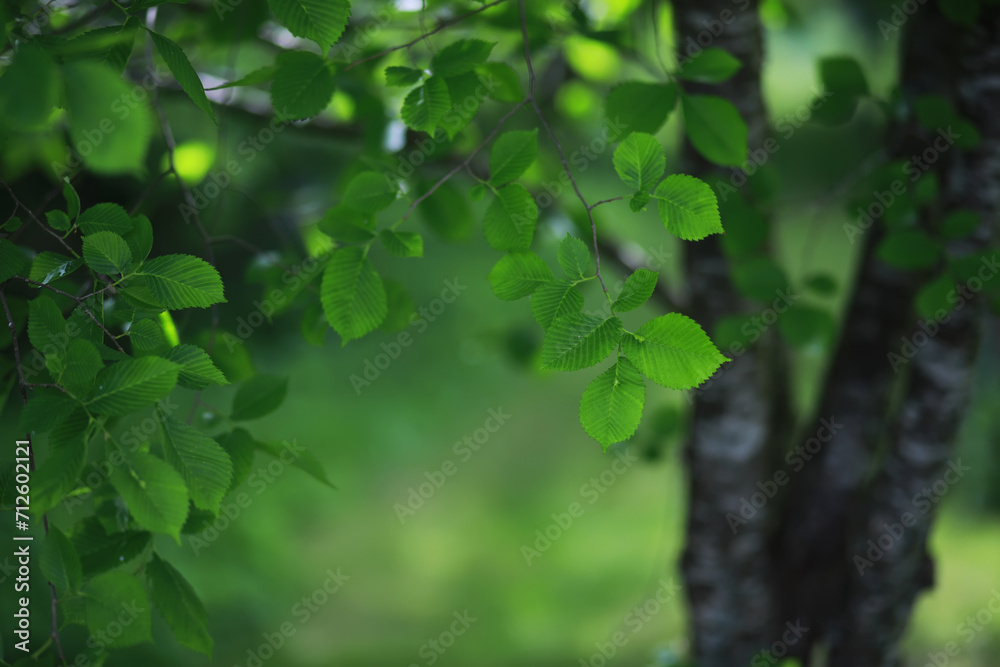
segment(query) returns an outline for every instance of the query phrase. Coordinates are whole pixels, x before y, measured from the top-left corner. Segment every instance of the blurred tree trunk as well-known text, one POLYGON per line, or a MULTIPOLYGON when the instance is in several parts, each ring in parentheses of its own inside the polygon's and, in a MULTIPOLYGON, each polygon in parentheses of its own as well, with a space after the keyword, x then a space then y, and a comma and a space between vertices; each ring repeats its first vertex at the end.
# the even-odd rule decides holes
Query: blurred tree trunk
MULTIPOLYGON (((684 456, 689 475, 689 506, 686 542, 682 563, 694 640, 694 653, 699 667, 729 667, 748 664, 777 619, 768 548, 768 506, 742 526, 729 526, 725 514, 739 510, 741 500, 758 491, 757 482, 770 476, 787 413, 785 365, 773 336, 765 336, 757 345, 727 364, 720 373, 694 394, 691 433, 684 456)), ((727 50, 744 64, 740 71, 726 83, 709 86, 684 83, 685 92, 721 96, 734 104, 748 125, 748 145, 758 149, 768 136, 768 123, 760 82, 763 54, 762 33, 756 0, 742 11, 730 0, 678 0, 674 2, 677 39, 681 59, 692 56, 707 45, 727 50)), ((708 332, 721 317, 752 309, 735 290, 719 239, 714 237, 686 245, 690 313, 708 332)), ((729 170, 719 171, 686 143, 684 156, 690 172, 706 178, 714 174, 728 181, 729 170)))
MULTIPOLYGON (((685 455, 690 481, 688 527, 682 564, 691 614, 694 658, 699 667, 748 665, 754 655, 781 640, 788 622, 807 629, 786 648, 808 666, 817 645, 829 652, 829 667, 887 667, 900 665, 899 646, 917 594, 934 582, 926 544, 934 513, 921 514, 914 506, 914 496, 945 475, 966 404, 983 313, 976 299, 954 314, 902 369, 893 367, 889 353, 899 354, 902 337, 912 341, 919 319, 913 307, 915 294, 934 274, 892 269, 874 255, 884 227, 878 222, 862 235, 860 271, 814 421, 805 436, 817 435, 824 420, 839 427, 814 459, 794 476, 780 503, 773 501, 734 534, 725 518, 774 473, 788 443, 789 414, 783 353, 773 338, 735 359, 695 396, 692 429, 685 455), (871 567, 859 568, 855 558, 908 511, 916 520, 871 567)), ((941 186, 938 204, 920 215, 919 226, 932 232, 947 213, 960 208, 977 210, 986 221, 976 235, 946 248, 950 257, 985 248, 994 232, 1000 200, 1000 9, 989 8, 974 28, 956 27, 929 2, 907 21, 900 81, 910 118, 889 128, 888 153, 904 161, 933 144, 936 134, 920 127, 912 117, 913 98, 931 93, 945 97, 978 128, 983 140, 975 150, 949 149, 933 168, 941 186)), ((748 124, 750 150, 762 144, 768 125, 760 87, 762 33, 755 2, 741 13, 731 0, 674 0, 677 43, 682 59, 691 44, 707 45, 729 50, 745 67, 731 81, 704 89, 684 84, 689 92, 719 95, 733 101, 748 124), (715 21, 725 26, 716 35, 715 21)), ((720 316, 740 312, 745 306, 729 280, 728 265, 716 239, 690 244, 688 267, 693 315, 708 329, 720 316)), ((686 158, 695 174, 705 176, 713 170, 687 145, 686 158)))

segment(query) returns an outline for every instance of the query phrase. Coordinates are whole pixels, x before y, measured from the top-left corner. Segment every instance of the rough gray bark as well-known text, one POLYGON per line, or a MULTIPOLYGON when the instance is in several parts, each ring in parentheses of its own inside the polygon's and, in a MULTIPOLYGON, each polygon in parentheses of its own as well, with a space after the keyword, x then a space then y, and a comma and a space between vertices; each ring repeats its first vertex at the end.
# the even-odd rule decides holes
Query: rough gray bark
MULTIPOLYGON (((784 365, 776 360, 773 347, 764 342, 726 364, 712 380, 695 393, 690 438, 684 455, 689 477, 689 505, 686 543, 682 563, 692 627, 694 656, 699 667, 726 667, 749 664, 752 656, 760 650, 776 620, 770 562, 767 558, 769 527, 767 506, 745 524, 732 529, 725 515, 739 512, 741 501, 759 490, 756 483, 771 476, 777 437, 775 412, 785 413, 784 365)), ((762 30, 755 0, 743 12, 730 0, 678 0, 674 1, 677 41, 682 58, 692 43, 703 47, 710 37, 712 46, 723 48, 741 60, 744 68, 729 82, 709 87, 685 84, 687 92, 719 95, 735 104, 748 125, 750 149, 760 146, 767 137, 767 116, 761 93, 760 76, 763 55, 762 30)), ((728 263, 716 238, 687 245, 690 314, 709 331, 721 316, 749 310, 746 303, 731 285, 728 263)), ((687 145, 685 155, 689 172, 706 177, 715 170, 687 145)))
MULTIPOLYGON (((927 552, 927 540, 940 492, 961 481, 961 466, 952 459, 954 442, 966 407, 979 335, 982 331, 983 305, 968 291, 969 299, 944 322, 904 367, 910 373, 896 424, 889 432, 884 462, 850 528, 849 553, 866 554, 869 539, 889 544, 886 531, 892 535, 891 547, 871 552, 880 558, 869 567, 863 560, 850 570, 849 586, 840 635, 831 648, 830 667, 854 665, 892 666, 900 663, 899 641, 904 634, 916 595, 933 582, 931 559, 927 552), (902 525, 906 517, 912 517, 913 526, 902 525)), ((914 18, 905 55, 903 79, 919 83, 918 92, 946 96, 980 131, 983 141, 974 151, 953 151, 941 170, 943 212, 968 207, 982 214, 984 223, 972 238, 950 244, 947 253, 955 257, 988 247, 995 233, 1000 205, 1000 65, 1000 10, 991 9, 972 30, 950 25, 933 7, 924 7, 924 15, 914 18), (946 77, 926 80, 928 72, 947 73, 946 77)), ((907 340, 922 342, 915 326, 909 327, 907 340)))

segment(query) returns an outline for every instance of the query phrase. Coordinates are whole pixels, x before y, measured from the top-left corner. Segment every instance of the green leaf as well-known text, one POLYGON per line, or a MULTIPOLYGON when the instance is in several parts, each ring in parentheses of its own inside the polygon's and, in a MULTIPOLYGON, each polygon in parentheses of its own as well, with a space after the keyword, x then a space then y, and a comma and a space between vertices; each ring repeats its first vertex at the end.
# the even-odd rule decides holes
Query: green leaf
POLYGON ((835 332, 835 323, 828 312, 819 308, 795 305, 791 307, 781 314, 778 320, 778 329, 786 341, 793 347, 803 347, 815 343, 826 345, 832 342, 835 332))
POLYGON ((840 95, 849 98, 855 98, 868 95, 869 89, 864 73, 859 64, 854 58, 845 56, 835 56, 821 59, 819 64, 820 78, 826 90, 836 95, 840 95))
MULTIPOLYGON (((87 456, 87 448, 84 435, 89 420, 84 411, 78 409, 56 425, 49 436, 48 457, 38 465, 31 478, 31 494, 32 510, 40 516, 59 504, 66 494, 74 488, 83 469, 87 456)), ((39 400, 39 391, 35 391, 29 405, 39 400)))
POLYGON ((133 452, 123 464, 114 468, 110 475, 110 482, 122 497, 130 513, 141 526, 151 531, 168 534, 178 540, 189 510, 188 493, 183 479, 176 470, 164 461, 142 452, 133 452))
POLYGON ((198 75, 180 46, 172 40, 147 28, 148 31, 157 50, 167 65, 177 82, 196 106, 207 114, 217 124, 216 116, 205 93, 203 85, 198 75))
POLYGON ((128 330, 129 338, 136 356, 155 354, 160 355, 169 348, 162 328, 158 322, 150 319, 142 319, 132 323, 128 330))
POLYGON ((947 127, 958 122, 961 118, 950 101, 945 97, 938 95, 924 95, 914 99, 913 105, 918 122, 925 128, 932 131, 947 127))
POLYGON ((198 652, 211 656, 214 643, 207 630, 208 615, 192 586, 179 571, 155 554, 145 569, 151 584, 151 595, 152 601, 173 632, 180 644, 198 652))
POLYGON ((148 218, 141 214, 132 219, 133 225, 131 231, 123 237, 129 247, 132 254, 133 263, 139 264, 145 261, 151 251, 153 240, 152 226, 148 218))
POLYGON ((446 181, 432 194, 421 202, 418 209, 424 222, 441 238, 453 242, 461 241, 470 238, 473 228, 473 215, 468 203, 460 190, 446 181))
POLYGON ((484 97, 482 83, 475 73, 467 72, 463 74, 445 79, 448 89, 450 104, 449 110, 443 115, 441 124, 447 132, 450 139, 454 139, 474 118, 480 108, 484 97))
POLYGON ((351 9, 350 0, 268 0, 269 5, 276 18, 295 36, 315 41, 324 52, 339 39, 347 25, 351 9))
POLYGON ((431 64, 431 70, 437 75, 444 77, 453 77, 468 72, 485 63, 496 43, 477 39, 465 39, 455 41, 439 51, 433 58, 431 64))
POLYGON ((112 203, 101 203, 86 209, 79 217, 78 223, 81 230, 84 235, 100 232, 112 232, 122 236, 132 231, 132 220, 120 205, 112 203))
POLYGON ((716 233, 724 233, 718 209, 716 197, 710 186, 695 177, 681 174, 670 175, 660 183, 652 197, 657 199, 660 218, 668 231, 681 239, 691 241, 699 240, 716 233))
POLYGON ((244 421, 256 419, 267 415, 275 411, 284 400, 287 393, 288 378, 265 374, 259 374, 242 384, 238 390, 234 399, 231 417, 232 421, 244 421))
POLYGON ((206 307, 225 301, 222 281, 217 270, 202 259, 189 255, 174 254, 157 257, 145 263, 140 270, 132 275, 145 278, 137 285, 130 279, 129 288, 135 291, 140 298, 172 310, 190 307, 206 307))
POLYGON ((566 316, 555 320, 546 332, 541 351, 541 364, 543 369, 570 371, 577 370, 595 365, 604 359, 611 353, 621 340, 623 326, 621 320, 616 317, 607 318, 579 313, 566 316))
POLYGON ((58 231, 67 231, 72 227, 72 223, 68 215, 64 212, 60 210, 46 211, 46 220, 52 229, 58 231))
POLYGON ((567 280, 559 280, 547 283, 536 290, 531 298, 531 310, 537 322, 546 330, 555 319, 578 313, 582 310, 584 303, 584 296, 575 286, 574 282, 567 280))
POLYGON ((343 204, 361 213, 370 215, 386 209, 396 200, 398 192, 395 186, 389 183, 388 179, 375 172, 369 171, 360 173, 349 181, 344 193, 343 204))
POLYGON ((423 72, 417 69, 399 66, 391 66, 386 68, 385 75, 386 85, 397 87, 408 87, 420 81, 423 76, 423 72))
POLYGON ((73 398, 56 389, 48 388, 41 388, 32 392, 29 396, 29 400, 22 410, 19 422, 20 430, 36 433, 43 433, 51 430, 58 426, 64 420, 75 412, 79 405, 73 398))
POLYGON ((50 526, 49 531, 40 547, 39 562, 43 574, 47 580, 53 584, 57 592, 61 594, 70 591, 75 591, 81 582, 83 575, 80 559, 71 541, 55 526, 50 526))
POLYGON ((182 344, 172 348, 164 355, 167 360, 179 365, 178 384, 186 389, 200 390, 212 385, 225 385, 229 383, 225 376, 214 364, 206 351, 194 345, 182 344))
POLYGON ((488 96, 498 101, 510 103, 519 102, 524 97, 519 78, 514 69, 509 64, 498 62, 488 62, 478 67, 477 72, 487 88, 488 96))
POLYGON ((362 213, 343 204, 328 209, 318 224, 320 230, 332 238, 345 243, 364 243, 376 236, 372 226, 362 213))
POLYGON ((592 381, 584 391, 580 404, 580 421, 585 431, 602 445, 605 450, 611 445, 632 438, 641 420, 645 398, 645 386, 643 378, 635 367, 628 359, 620 357, 615 364, 592 381))
POLYGON ((746 160, 748 131, 746 124, 733 104, 720 97, 704 95, 682 95, 682 102, 686 133, 695 149, 709 161, 722 166, 738 166, 746 160))
POLYGON ((517 179, 524 174, 536 158, 538 146, 537 141, 537 128, 529 131, 516 131, 506 132, 497 139, 492 148, 490 158, 490 183, 498 187, 517 179))
MULTIPOLYGON (((135 91, 113 70, 97 63, 81 61, 63 64, 66 108, 68 112, 70 140, 90 170, 103 174, 141 173, 145 168, 145 157, 153 129, 153 121, 147 105, 141 104, 130 107, 127 115, 108 113, 122 105, 122 100, 131 99, 135 91)), ((124 234, 130 227, 105 230, 124 234)))
POLYGON ((749 298, 764 303, 769 303, 781 297, 781 292, 788 289, 788 279, 783 269, 772 258, 765 256, 759 256, 736 262, 732 267, 732 279, 735 286, 740 293, 749 298))
POLYGON ((97 232, 83 237, 83 255, 86 262, 91 269, 99 273, 111 275, 124 273, 132 261, 132 254, 128 245, 122 237, 112 232, 97 232))
POLYGON ((0 283, 4 282, 15 275, 23 273, 29 266, 29 261, 17 246, 9 240, 4 238, 0 240, 0 283))
POLYGON ((379 234, 379 238, 383 245, 389 253, 399 257, 423 257, 423 239, 419 234, 411 232, 397 232, 387 229, 383 229, 379 234))
POLYGON ((526 188, 518 183, 513 183, 497 191, 497 195, 491 202, 484 216, 483 223, 484 234, 491 247, 499 251, 527 250, 531 245, 538 216, 538 207, 526 188))
POLYGON ((88 582, 83 590, 86 600, 86 619, 87 627, 93 637, 102 637, 101 645, 117 649, 152 640, 150 606, 145 588, 139 580, 131 574, 124 572, 109 572, 95 577, 88 582), (109 628, 120 629, 120 634, 113 635, 109 632, 109 628))
POLYGON ((83 521, 83 531, 79 531, 74 535, 73 540, 80 556, 85 578, 126 564, 143 554, 152 543, 152 536, 150 532, 129 530, 107 534, 95 517, 83 521))
POLYGON ((916 296, 916 308, 919 315, 926 320, 939 320, 952 311, 959 300, 957 296, 957 288, 951 277, 945 274, 938 277, 922 286, 916 296))
POLYGON ((623 182, 638 191, 650 191, 653 187, 662 177, 665 170, 665 155, 662 146, 656 138, 649 134, 633 132, 618 146, 614 153, 613 160, 616 171, 623 182))
POLYGON ((574 280, 581 280, 589 275, 591 268, 591 256, 587 245, 581 240, 568 234, 560 243, 558 251, 558 262, 565 275, 574 280))
POLYGON ((653 295, 658 279, 658 273, 644 268, 639 268, 628 277, 612 307, 615 312, 624 312, 633 310, 644 304, 653 295))
POLYGON ((378 327, 387 315, 387 296, 383 282, 366 255, 366 249, 359 247, 350 247, 337 250, 325 269, 321 289, 321 299, 326 316, 333 328, 342 337, 342 344, 365 335, 378 327))
POLYGON ((510 253, 501 258, 490 272, 488 279, 496 296, 505 300, 515 300, 527 296, 544 284, 554 279, 548 266, 542 259, 532 252, 525 251, 510 253))
POLYGON ((320 463, 308 450, 294 442, 285 442, 279 445, 259 441, 254 443, 258 449, 287 464, 286 451, 292 458, 291 465, 301 470, 331 488, 335 488, 328 478, 320 463))
MULTIPOLYGON (((83 260, 78 258, 72 258, 53 252, 45 251, 38 254, 32 264, 28 277, 32 280, 43 284, 47 284, 67 276, 84 264, 83 260)), ((0 256, 4 251, 0 249, 0 256)), ((1 247, 4 241, 0 241, 1 247)))
POLYGON ((623 83, 611 90, 606 100, 605 111, 606 121, 610 129, 615 129, 610 139, 621 138, 632 132, 655 134, 662 126, 677 104, 678 90, 675 84, 644 83, 632 81, 623 83))
POLYGON ((97 388, 95 394, 87 403, 88 408, 92 413, 114 416, 123 416, 148 406, 167 395, 176 384, 179 368, 176 364, 161 358, 151 356, 117 362, 103 369, 97 376, 97 388))
POLYGON ((233 472, 232 464, 227 454, 217 442, 187 424, 165 414, 163 420, 165 437, 163 443, 165 459, 180 473, 186 484, 190 498, 195 507, 213 512, 218 514, 220 501, 229 488, 233 472))
POLYGON ((931 237, 924 232, 917 230, 900 230, 889 233, 877 247, 877 254, 880 259, 891 266, 902 269, 911 270, 929 268, 935 266, 941 258, 942 249, 931 237))
POLYGON ((273 80, 277 69, 277 65, 272 65, 259 68, 238 79, 218 86, 212 89, 221 89, 264 84, 273 80))
POLYGON ((230 492, 245 480, 251 471, 254 459, 255 443, 249 432, 242 428, 236 428, 220 440, 220 444, 229 456, 233 467, 233 477, 229 488, 230 492))
POLYGON ((420 86, 411 91, 404 100, 401 112, 401 118, 407 126, 416 131, 433 132, 451 106, 450 96, 447 84, 442 76, 431 76, 420 86))
POLYGON ((974 211, 968 210, 957 210, 948 214, 941 224, 941 234, 945 239, 952 240, 962 239, 971 235, 978 229, 981 223, 981 216, 974 211))
POLYGON ((67 204, 67 213, 68 217, 74 220, 78 217, 81 210, 81 204, 79 196, 72 184, 67 179, 62 191, 63 196, 67 204))
POLYGON ((699 325, 687 317, 674 312, 648 321, 634 334, 626 334, 622 340, 622 350, 641 372, 655 382, 669 388, 681 390, 692 388, 707 380, 726 359, 718 350, 699 325))
POLYGON ((54 351, 61 356, 65 351, 65 346, 68 339, 66 332, 66 323, 58 306, 49 296, 42 294, 29 302, 28 331, 29 340, 36 350, 44 354, 54 351))
POLYGON ((274 81, 271 88, 271 98, 273 107, 277 115, 282 118, 303 119, 317 115, 328 105, 333 95, 335 86, 333 73, 325 59, 313 53, 304 51, 285 51, 277 57, 274 81))
POLYGON ((833 277, 827 274, 813 274, 804 279, 804 284, 806 288, 811 290, 817 294, 823 296, 832 296, 837 290, 837 284, 833 277))
POLYGON ((172 565, 153 553, 153 558, 146 567, 146 574, 152 587, 152 596, 153 602, 181 645, 209 656, 212 655, 212 639, 208 632, 208 614, 191 585, 172 565))
POLYGON ((68 346, 64 364, 64 369, 57 381, 78 399, 85 399, 89 396, 99 372, 103 369, 104 365, 97 348, 89 341, 77 338, 73 340, 68 346))
POLYGON ((0 80, 0 125, 18 131, 31 130, 42 126, 49 122, 51 113, 58 100, 60 85, 58 70, 37 39, 29 39, 22 42, 0 80))
POLYGON ((689 80, 710 83, 720 83, 729 79, 742 67, 742 63, 736 58, 726 51, 721 49, 712 47, 703 50, 681 66, 678 74, 681 78, 689 80))

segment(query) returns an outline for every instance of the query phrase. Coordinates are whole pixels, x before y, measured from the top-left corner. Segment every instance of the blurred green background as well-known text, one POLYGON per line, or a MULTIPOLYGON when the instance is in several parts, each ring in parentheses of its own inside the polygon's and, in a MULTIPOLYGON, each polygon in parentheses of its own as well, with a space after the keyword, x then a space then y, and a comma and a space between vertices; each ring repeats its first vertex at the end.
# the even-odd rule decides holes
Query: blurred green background
MULTIPOLYGON (((621 630, 629 637, 608 664, 634 666, 682 664, 686 649, 683 595, 675 592, 685 517, 685 486, 679 448, 686 400, 682 394, 649 385, 645 424, 630 444, 605 453, 578 427, 579 394, 596 371, 550 375, 533 370, 541 334, 524 302, 501 302, 493 296, 485 277, 496 258, 476 229, 469 241, 450 245, 427 235, 425 258, 416 269, 406 260, 380 259, 380 271, 408 286, 417 307, 430 307, 450 280, 468 287, 431 322, 406 329, 414 339, 360 394, 352 383, 398 334, 381 332, 342 348, 332 332, 323 347, 309 346, 298 333, 299 312, 259 327, 241 346, 261 370, 290 378, 288 399, 279 411, 251 425, 257 439, 301 443, 324 464, 335 491, 288 467, 267 482, 242 488, 250 502, 209 542, 159 540, 156 547, 188 577, 207 605, 216 646, 213 660, 178 647, 162 622, 154 627, 157 643, 116 653, 109 665, 259 665, 306 667, 334 665, 602 665, 599 649, 621 630), (584 509, 549 547, 527 563, 523 552, 574 502, 584 509), (448 460, 456 470, 403 522, 397 508, 448 460), (455 445, 484 427, 492 409, 511 416, 468 457, 455 445), (476 619, 441 653, 430 642, 447 645, 456 614, 476 619), (347 576, 335 594, 321 593, 330 571, 347 576), (619 455, 635 461, 622 472, 610 472, 619 455), (655 598, 660 590, 671 591, 665 604, 655 598)), ((948 665, 982 667, 1000 663, 999 618, 966 643, 959 625, 1000 593, 1000 517, 997 512, 997 349, 984 350, 975 397, 957 456, 974 469, 946 495, 933 537, 937 587, 921 598, 906 643, 915 667, 952 640, 963 650, 948 665)), ((207 210, 213 232, 241 234, 266 247, 281 229, 315 253, 323 249, 311 226, 335 197, 331 184, 356 156, 356 146, 337 137, 287 130, 207 210)), ((766 2, 769 36, 766 82, 770 111, 777 120, 813 99, 819 56, 850 53, 860 58, 878 93, 888 97, 894 78, 893 41, 883 42, 874 24, 882 9, 860 10, 833 2, 824 7, 766 2)), ((839 277, 840 292, 815 304, 839 316, 854 257, 841 225, 847 220, 842 192, 824 193, 792 184, 783 188, 775 251, 794 282, 804 274, 825 271, 839 277)), ((639 71, 596 43, 577 37, 562 50, 574 76, 555 93, 558 124, 567 148, 589 141, 601 128, 601 100, 608 83, 639 71)), ((794 175, 798 158, 828 163, 833 174, 848 175, 876 144, 876 109, 865 107, 848 129, 819 131, 804 129, 781 141, 774 173, 794 175)), ((224 163, 241 139, 257 129, 253 118, 235 113, 227 120, 218 150, 212 127, 181 97, 169 97, 166 102, 193 182, 224 163)), ((622 203, 597 208, 599 230, 609 238, 630 238, 639 257, 670 256, 663 273, 675 288, 682 249, 667 238, 652 211, 631 216, 622 203)), ((256 280, 270 259, 227 246, 219 262, 227 284, 248 284, 222 311, 222 329, 233 334, 261 295, 256 280)), ((175 228, 170 249, 197 247, 194 235, 177 219, 178 190, 166 185, 152 201, 154 226, 175 228)), ((812 386, 830 350, 819 342, 796 354, 796 397, 805 410, 815 397, 812 386)), ((590 201, 618 195, 608 151, 578 177, 590 201)), ((537 248, 547 260, 574 223, 564 215, 544 210, 537 248)), ((627 18, 634 1, 592 2, 610 27, 627 18)), ((330 111, 334 129, 358 113, 348 96, 337 95, 330 111)), ((557 171, 550 151, 529 174, 535 187, 557 171)), ((2 421, 4 442, 14 440, 17 405, 9 401, 2 421)), ((670 156, 678 155, 676 116, 660 133, 670 156)), ((207 391, 206 402, 226 413, 232 389, 207 391)), ((252 49, 241 50, 235 69, 244 73, 259 64, 252 49)), ((142 188, 134 178, 115 184, 127 199, 142 188)), ((28 165, 31 157, 7 155, 5 169, 28 165)), ((510 127, 531 127, 534 119, 524 113, 510 127)), ((83 639, 79 628, 67 631, 67 644, 83 639)), ((637 322, 655 312, 648 306, 630 317, 637 322)), ((210 406, 200 418, 217 420, 210 406)), ((660 28, 670 35, 669 13, 660 28)))

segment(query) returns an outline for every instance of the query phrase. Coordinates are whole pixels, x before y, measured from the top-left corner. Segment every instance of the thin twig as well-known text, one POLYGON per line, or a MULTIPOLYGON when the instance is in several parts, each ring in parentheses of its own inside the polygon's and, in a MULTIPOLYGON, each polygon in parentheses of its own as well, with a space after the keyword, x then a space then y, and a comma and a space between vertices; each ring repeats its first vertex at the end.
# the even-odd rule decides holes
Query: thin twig
POLYGON ((118 343, 117 339, 94 314, 84 303, 84 299, 71 294, 57 288, 49 284, 42 283, 20 276, 13 277, 38 287, 47 289, 53 292, 67 297, 73 300, 99 327, 112 341, 119 351, 125 352, 124 348, 118 343))
POLYGON ((555 146, 565 172, 578 198, 587 211, 592 231, 595 260, 596 274, 608 301, 612 304, 612 299, 604 281, 600 268, 600 254, 596 224, 591 207, 582 193, 570 168, 562 146, 551 127, 535 97, 535 81, 536 77, 531 58, 530 46, 527 28, 527 21, 524 0, 518 0, 520 13, 521 28, 524 44, 524 55, 529 76, 529 91, 527 99, 534 109, 546 132, 555 146))
POLYGON ((392 53, 398 50, 411 47, 419 42, 436 33, 469 17, 482 12, 494 6, 501 4, 508 0, 495 0, 475 10, 474 10, 453 19, 440 22, 436 28, 422 34, 409 42, 392 47, 375 54, 353 62, 343 69, 344 72, 348 71, 359 65, 392 53))

